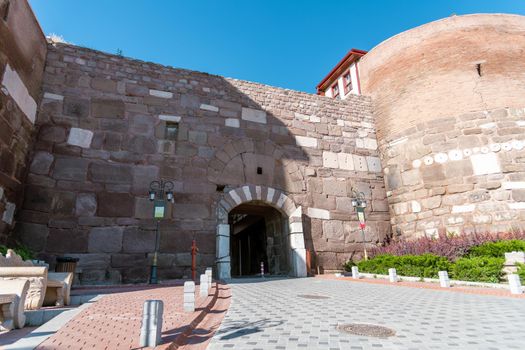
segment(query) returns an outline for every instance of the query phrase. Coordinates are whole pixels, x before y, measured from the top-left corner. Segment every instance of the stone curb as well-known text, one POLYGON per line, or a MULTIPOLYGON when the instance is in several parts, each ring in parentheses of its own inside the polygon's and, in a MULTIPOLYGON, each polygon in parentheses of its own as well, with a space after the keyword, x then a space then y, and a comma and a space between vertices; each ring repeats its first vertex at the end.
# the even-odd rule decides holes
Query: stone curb
POLYGON ((154 348, 160 350, 173 350, 177 349, 182 346, 186 345, 187 339, 192 333, 209 312, 211 311, 217 300, 219 295, 219 285, 225 283, 221 281, 215 281, 215 289, 210 301, 206 303, 210 297, 206 298, 204 303, 199 304, 197 308, 201 307, 206 304, 206 305, 191 321, 185 328, 183 332, 177 336, 177 338, 169 344, 163 344, 154 348))

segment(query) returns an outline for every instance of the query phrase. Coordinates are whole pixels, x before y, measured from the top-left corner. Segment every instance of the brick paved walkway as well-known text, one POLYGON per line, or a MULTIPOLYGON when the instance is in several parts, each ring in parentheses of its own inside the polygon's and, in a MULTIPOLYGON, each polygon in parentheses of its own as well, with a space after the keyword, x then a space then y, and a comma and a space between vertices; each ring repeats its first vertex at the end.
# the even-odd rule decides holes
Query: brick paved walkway
POLYGON ((416 350, 437 349, 523 349, 525 338, 522 319, 525 312, 525 301, 508 296, 481 295, 399 285, 395 286, 382 283, 370 283, 316 278, 300 279, 234 280, 230 285, 232 292, 232 303, 221 326, 212 340, 208 349, 351 349, 412 349, 416 350), (394 329, 397 335, 387 338, 379 338, 351 335, 337 331, 336 326, 346 323, 367 323, 381 325, 394 329), (327 297, 327 299, 306 299, 300 295, 314 295, 327 297))
MULTIPOLYGON (((193 313, 185 313, 182 308, 183 302, 183 286, 160 286, 156 288, 112 294, 106 296, 82 312, 70 321, 56 333, 38 346, 37 350, 88 349, 108 349, 112 350, 125 349, 139 349, 139 342, 143 303, 148 299, 164 300, 164 312, 162 338, 164 343, 169 343, 175 341, 179 335, 186 331, 188 326, 194 319, 213 299, 212 295, 215 291, 215 286, 208 298, 197 298, 197 310, 193 313)), ((167 345, 160 348, 169 347, 167 345)))

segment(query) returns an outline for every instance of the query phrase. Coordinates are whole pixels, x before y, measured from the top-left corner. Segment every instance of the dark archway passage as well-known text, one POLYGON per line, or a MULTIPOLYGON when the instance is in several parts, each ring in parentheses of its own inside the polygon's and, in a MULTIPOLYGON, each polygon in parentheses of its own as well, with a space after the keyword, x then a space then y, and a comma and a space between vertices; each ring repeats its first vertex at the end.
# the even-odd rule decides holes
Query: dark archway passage
POLYGON ((286 238, 287 236, 287 220, 280 212, 268 205, 255 202, 241 205, 233 209, 229 215, 229 221, 231 229, 230 243, 231 259, 231 272, 232 276, 251 276, 260 274, 260 263, 264 263, 265 274, 278 275, 285 275, 289 273, 289 266, 287 252, 289 248, 286 238))

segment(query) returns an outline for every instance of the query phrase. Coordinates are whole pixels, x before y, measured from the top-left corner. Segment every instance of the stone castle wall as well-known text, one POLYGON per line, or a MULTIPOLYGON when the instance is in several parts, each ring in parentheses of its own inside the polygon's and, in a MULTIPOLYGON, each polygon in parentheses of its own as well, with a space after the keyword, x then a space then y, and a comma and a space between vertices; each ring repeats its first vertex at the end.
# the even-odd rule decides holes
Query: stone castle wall
POLYGON ((512 15, 469 15, 451 17, 424 25, 392 37, 371 50, 359 63, 363 93, 372 96, 381 155, 394 233, 408 237, 465 231, 469 232, 502 231, 525 228, 525 100, 525 61, 522 56, 525 49, 525 17, 512 15))
POLYGON ((31 11, 26 1, 12 1, 0 0, 0 158, 0 244, 5 243, 14 224, 14 215, 16 210, 22 203, 23 196, 22 191, 28 155, 32 141, 37 104, 40 100, 40 92, 47 44, 38 24, 31 11))
POLYGON ((352 187, 364 191, 370 201, 367 240, 371 244, 382 241, 389 232, 389 217, 369 98, 355 96, 345 101, 337 101, 324 97, 138 61, 64 44, 49 45, 43 87, 44 96, 37 117, 38 135, 29 171, 24 206, 18 217, 17 237, 51 263, 57 254, 80 257, 81 279, 83 283, 100 283, 106 281, 132 282, 146 279, 149 272, 149 255, 154 250, 155 225, 152 219, 152 205, 147 198, 150 181, 163 177, 175 183, 175 201, 161 227, 159 274, 162 279, 189 276, 191 239, 195 237, 199 246, 199 266, 214 265, 217 222, 217 204, 229 189, 247 185, 262 185, 283 191, 299 206, 303 206, 306 247, 317 254, 319 264, 326 269, 336 269, 362 247, 349 196, 352 187), (175 140, 165 130, 176 123, 178 128, 175 140))

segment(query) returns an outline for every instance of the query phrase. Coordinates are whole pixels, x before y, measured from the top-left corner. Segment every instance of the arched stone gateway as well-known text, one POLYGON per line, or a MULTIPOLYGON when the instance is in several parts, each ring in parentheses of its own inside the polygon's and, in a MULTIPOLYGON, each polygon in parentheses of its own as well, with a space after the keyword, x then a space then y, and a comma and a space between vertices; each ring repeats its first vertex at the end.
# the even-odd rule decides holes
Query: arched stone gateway
POLYGON ((231 190, 222 197, 218 204, 218 222, 216 238, 216 260, 219 279, 227 279, 231 278, 230 235, 231 229, 228 219, 229 213, 235 208, 243 204, 254 202, 264 203, 276 209, 288 220, 287 241, 289 248, 290 276, 299 277, 306 277, 307 273, 306 266, 306 257, 305 242, 303 233, 302 216, 302 206, 297 207, 291 198, 281 191, 270 187, 247 185, 231 190))

